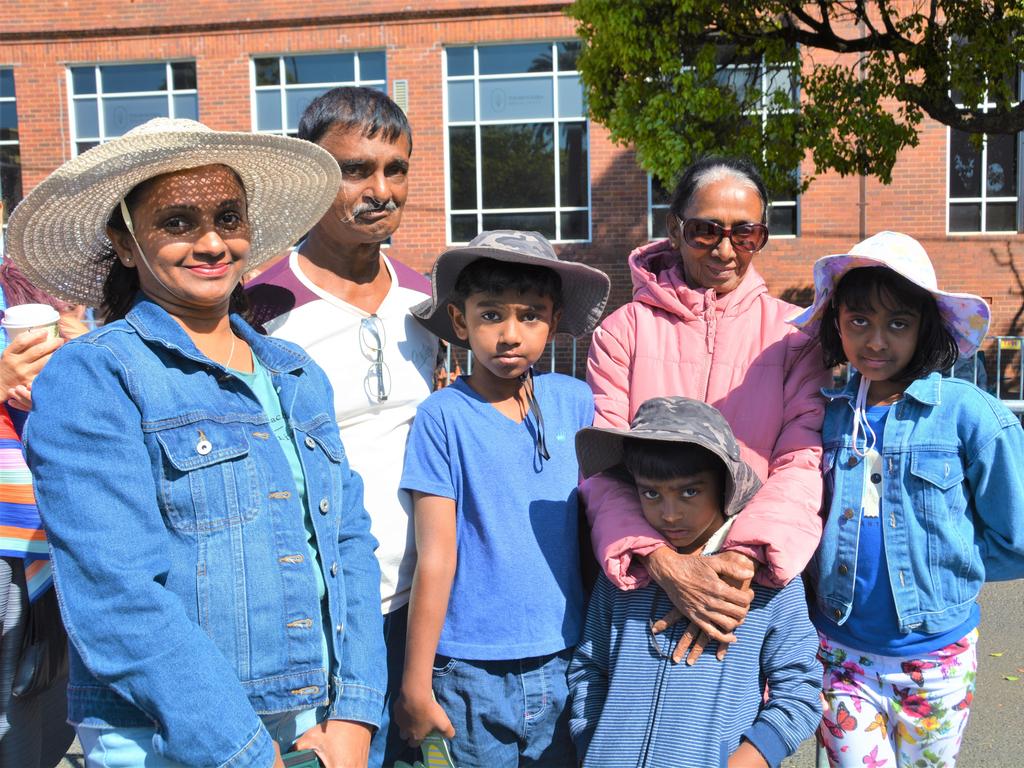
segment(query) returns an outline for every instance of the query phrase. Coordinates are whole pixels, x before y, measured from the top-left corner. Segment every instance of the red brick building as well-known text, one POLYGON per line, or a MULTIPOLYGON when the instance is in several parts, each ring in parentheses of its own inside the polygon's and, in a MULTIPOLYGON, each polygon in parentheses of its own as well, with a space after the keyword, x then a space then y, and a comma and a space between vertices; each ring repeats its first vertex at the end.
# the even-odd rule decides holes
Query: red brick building
MULTIPOLYGON (((73 154, 157 114, 197 117, 215 129, 289 131, 311 97, 334 84, 361 83, 384 89, 404 105, 415 132, 408 210, 390 253, 423 272, 446 244, 467 239, 480 228, 511 226, 540 229, 562 243, 562 252, 605 268, 614 277, 613 305, 628 298, 627 252, 650 237, 651 205, 648 181, 629 150, 611 144, 606 129, 586 119, 575 68, 573 22, 561 13, 567 3, 536 0, 478 0, 470 9, 460 0, 353 0, 344 4, 324 1, 230 0, 178 3, 109 0, 105 2, 21 0, 5 9, 0 42, 0 185, 8 206, 73 154)), ((775 237, 755 261, 774 294, 796 296, 810 285, 810 268, 815 257, 845 249, 864 234, 892 228, 921 238, 936 263, 941 285, 982 294, 994 305, 994 333, 1019 333, 1024 292, 1020 137, 1003 137, 979 153, 941 125, 925 121, 919 147, 902 154, 890 185, 824 173, 798 201, 784 201, 773 214, 775 237)))

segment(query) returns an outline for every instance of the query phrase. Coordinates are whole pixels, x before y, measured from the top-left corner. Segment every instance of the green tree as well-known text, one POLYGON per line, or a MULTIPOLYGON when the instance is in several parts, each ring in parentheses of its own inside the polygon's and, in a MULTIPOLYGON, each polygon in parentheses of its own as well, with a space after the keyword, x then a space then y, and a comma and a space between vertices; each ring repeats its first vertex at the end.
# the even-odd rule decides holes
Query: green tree
POLYGON ((801 2, 779 0, 577 0, 566 12, 576 20, 583 45, 579 63, 592 117, 609 128, 614 140, 635 146, 642 166, 668 185, 682 164, 709 152, 743 155, 761 163, 771 190, 793 192, 810 184, 810 174, 797 181, 792 173, 809 150, 817 172, 874 175, 888 184, 898 151, 916 145, 923 115, 976 136, 1024 131, 1024 103, 1018 103, 1018 70, 1024 60, 1024 0, 865 0, 801 2), (738 63, 750 78, 736 78, 738 63), (753 116, 757 110, 767 114, 764 124, 753 116), (986 100, 995 107, 978 108, 986 100))

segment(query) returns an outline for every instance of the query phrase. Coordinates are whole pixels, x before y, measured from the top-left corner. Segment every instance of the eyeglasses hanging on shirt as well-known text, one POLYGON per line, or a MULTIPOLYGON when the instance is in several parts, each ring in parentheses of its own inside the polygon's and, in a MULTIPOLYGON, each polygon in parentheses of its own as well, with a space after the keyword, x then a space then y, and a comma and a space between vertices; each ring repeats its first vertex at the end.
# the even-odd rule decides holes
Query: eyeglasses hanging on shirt
POLYGON ((379 402, 385 402, 388 398, 391 388, 391 381, 390 372, 383 358, 383 351, 386 340, 385 327, 380 317, 374 314, 360 320, 359 336, 360 350, 371 362, 364 381, 364 386, 368 397, 379 402))

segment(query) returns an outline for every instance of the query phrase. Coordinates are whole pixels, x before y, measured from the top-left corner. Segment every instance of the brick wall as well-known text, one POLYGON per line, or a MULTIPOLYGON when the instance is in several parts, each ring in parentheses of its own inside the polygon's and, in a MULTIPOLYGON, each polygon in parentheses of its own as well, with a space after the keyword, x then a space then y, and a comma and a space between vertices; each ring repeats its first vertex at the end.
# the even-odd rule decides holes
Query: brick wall
MULTIPOLYGON (((6 10, 0 45, 0 66, 14 66, 25 192, 70 156, 66 64, 194 58, 197 64, 200 119, 217 129, 251 129, 249 59, 255 55, 345 50, 386 49, 388 81, 407 79, 415 147, 408 208, 402 229, 395 235, 391 254, 424 272, 445 245, 445 225, 441 50, 445 45, 570 38, 574 24, 559 12, 566 3, 532 0, 478 1, 468 10, 461 0, 432 0, 411 4, 402 0, 354 0, 342 6, 326 0, 307 0, 301 3, 264 0, 208 0, 191 3, 65 0, 61 3, 23 0, 6 10)), ((867 234, 887 228, 905 231, 921 239, 933 258, 943 287, 979 293, 993 301, 996 331, 1006 331, 1022 306, 1024 287, 1015 270, 1024 269, 1024 236, 946 236, 947 130, 926 120, 919 147, 902 153, 890 187, 869 179, 864 185, 867 234)), ((625 259, 631 249, 646 240, 646 178, 627 149, 611 144, 603 127, 592 124, 589 136, 593 242, 562 247, 564 255, 585 260, 608 271, 614 284, 611 308, 627 300, 631 289, 625 259)), ((860 238, 860 180, 823 173, 801 199, 800 237, 774 239, 755 261, 774 295, 798 296, 809 287, 811 266, 816 256, 842 251, 860 238)))

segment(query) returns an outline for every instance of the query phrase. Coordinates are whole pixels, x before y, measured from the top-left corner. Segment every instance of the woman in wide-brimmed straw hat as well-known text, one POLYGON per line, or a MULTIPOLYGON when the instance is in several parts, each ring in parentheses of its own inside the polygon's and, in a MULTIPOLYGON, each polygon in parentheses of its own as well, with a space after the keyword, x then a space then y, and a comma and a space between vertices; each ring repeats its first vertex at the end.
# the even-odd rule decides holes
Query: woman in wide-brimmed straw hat
POLYGON ((332 392, 322 372, 297 346, 260 336, 238 315, 241 273, 286 249, 320 219, 334 198, 341 180, 337 163, 316 145, 276 136, 215 132, 194 121, 157 119, 66 163, 32 191, 11 216, 7 254, 36 285, 65 300, 102 307, 107 325, 62 347, 33 385, 34 408, 25 439, 72 650, 68 718, 77 727, 88 765, 281 766, 281 750, 313 747, 327 766, 365 765, 369 736, 383 708, 384 663, 378 602, 378 573, 359 479, 349 468, 333 417, 332 392))

